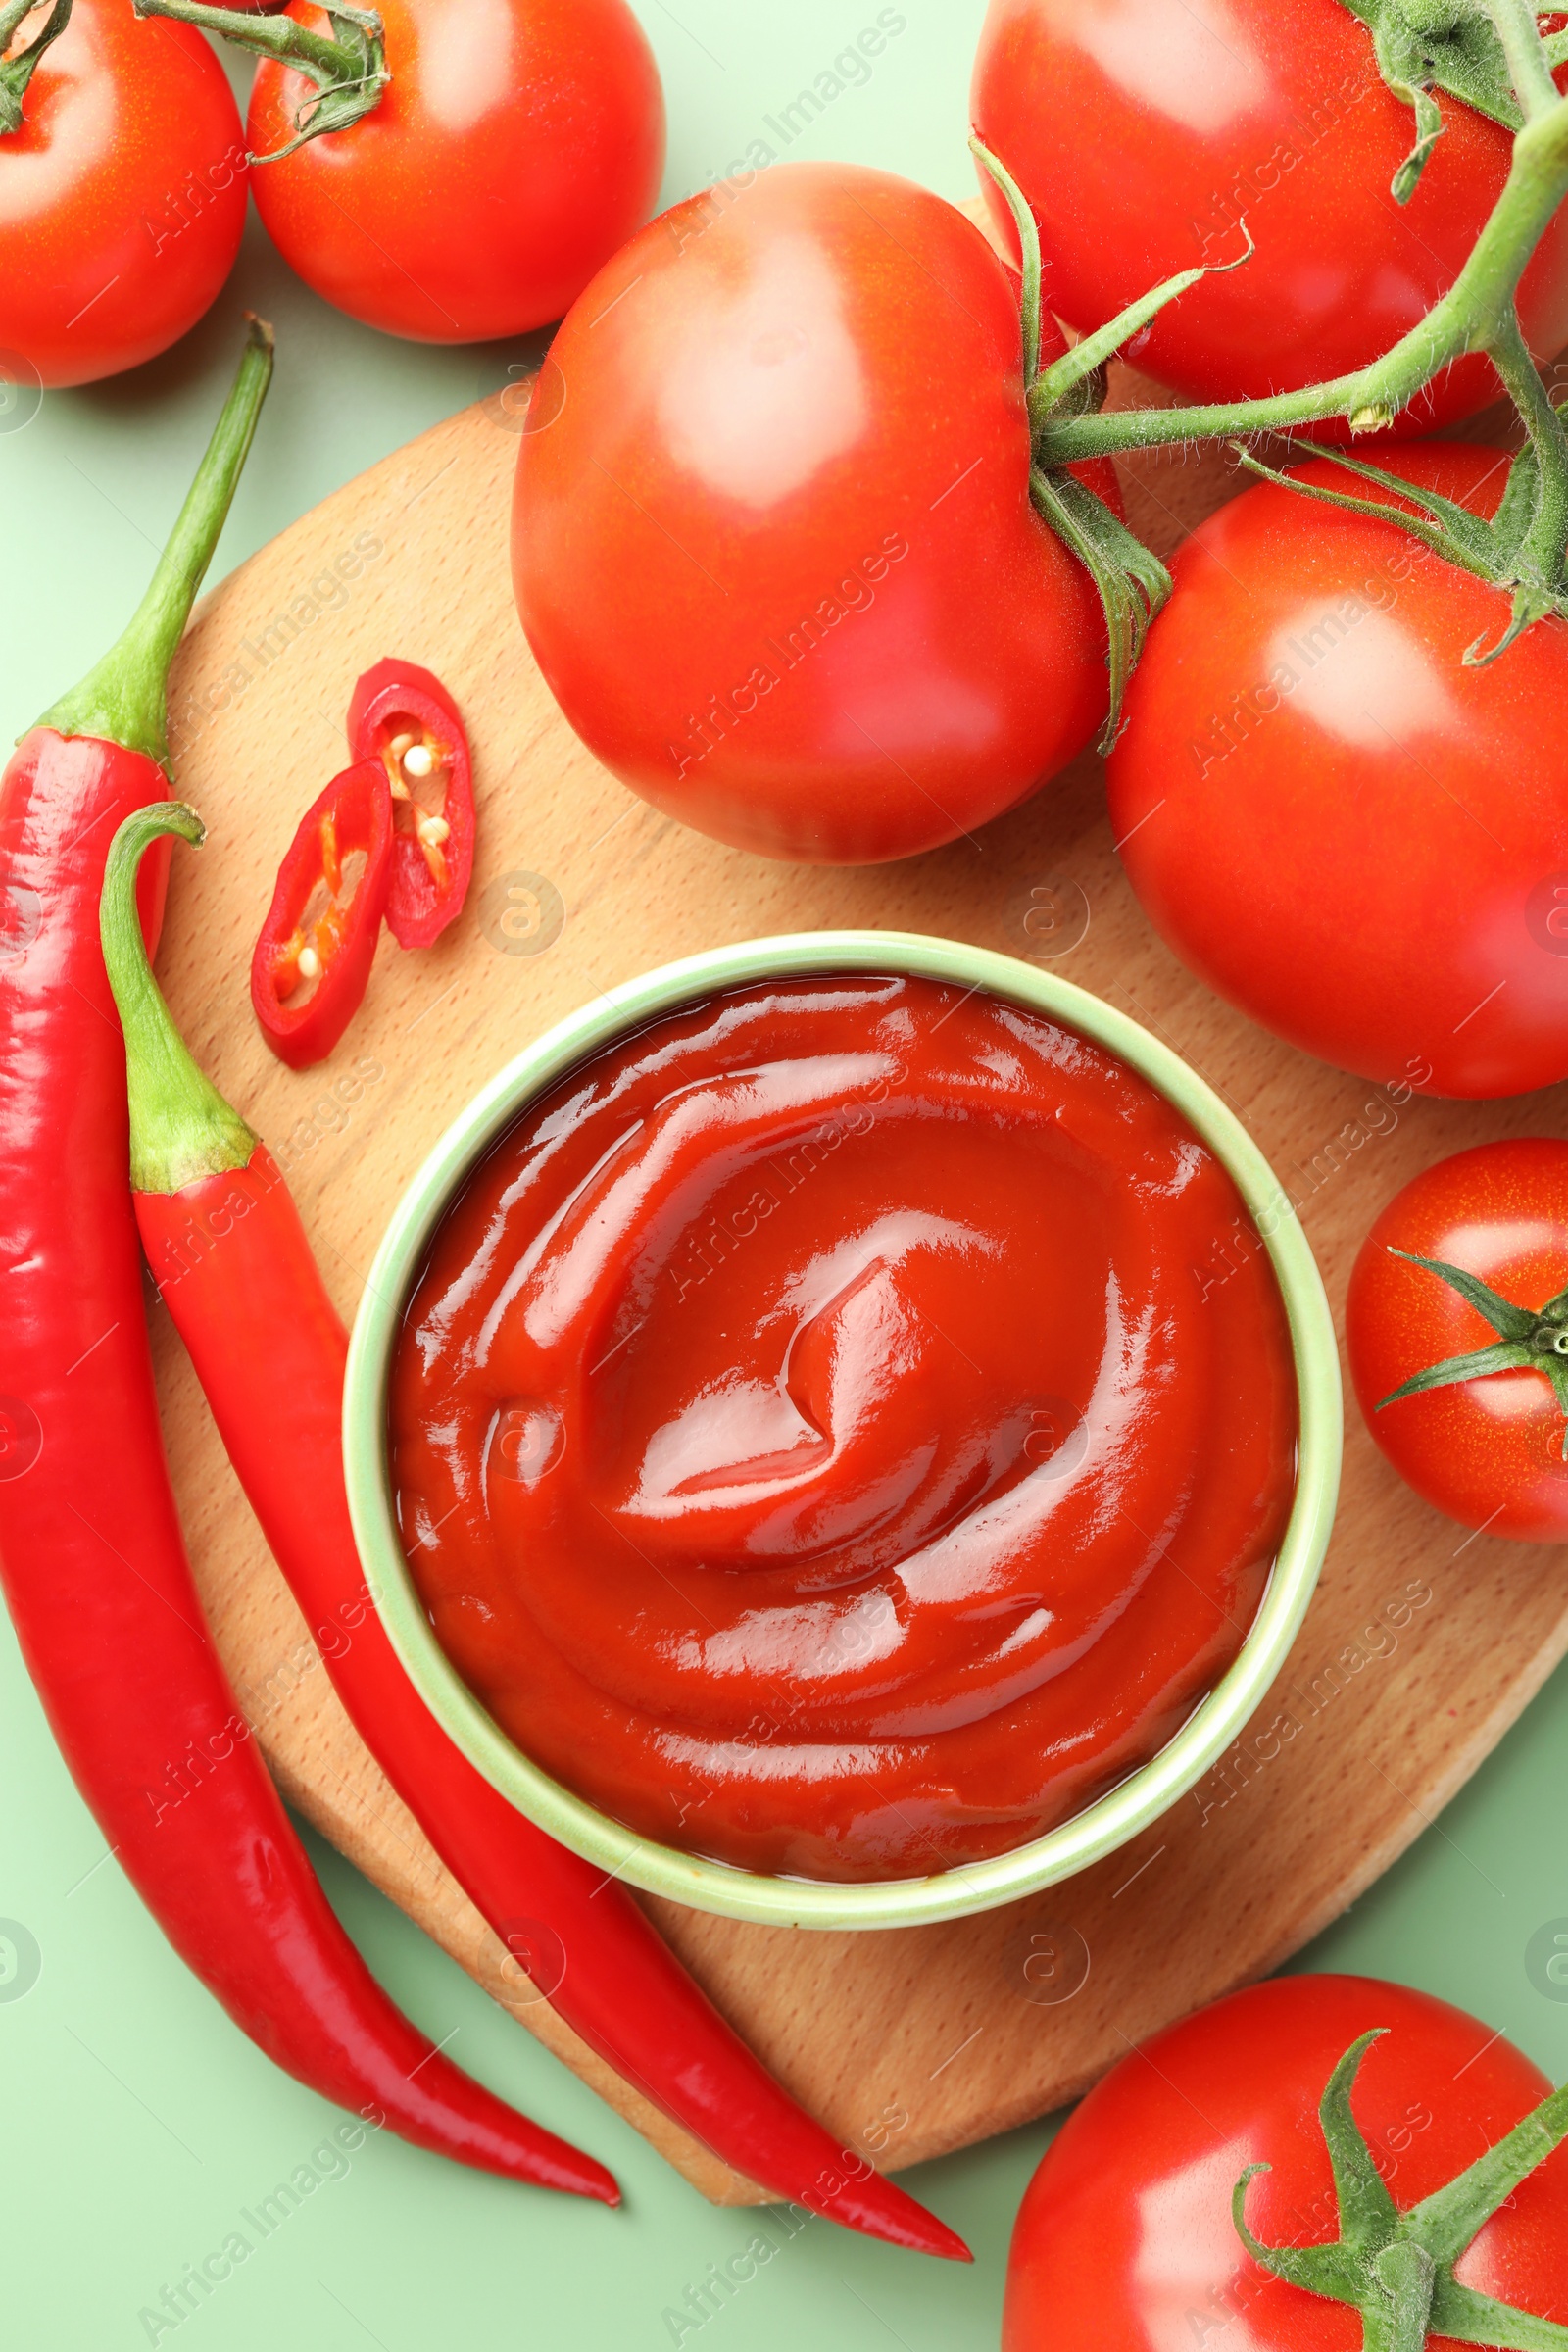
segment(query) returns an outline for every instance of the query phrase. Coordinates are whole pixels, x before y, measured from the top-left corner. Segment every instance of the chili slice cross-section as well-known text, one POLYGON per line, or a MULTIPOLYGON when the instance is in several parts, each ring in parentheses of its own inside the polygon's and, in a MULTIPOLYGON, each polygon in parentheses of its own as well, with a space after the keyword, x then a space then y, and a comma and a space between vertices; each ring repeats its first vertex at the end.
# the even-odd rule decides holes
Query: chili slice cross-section
POLYGON ((376 759, 384 765, 393 805, 392 867, 386 909, 387 925, 403 949, 430 946, 462 909, 472 871, 475 827, 470 750, 464 725, 451 695, 430 671, 411 662, 386 659, 362 676, 356 685, 348 715, 349 742, 355 760, 376 759))
POLYGON ((324 1058, 337 1044, 365 994, 387 903, 392 848, 392 806, 385 772, 379 760, 364 760, 335 778, 307 811, 279 869, 270 909, 253 954, 251 995, 258 1021, 272 1051, 293 1069, 305 1068, 324 1058))

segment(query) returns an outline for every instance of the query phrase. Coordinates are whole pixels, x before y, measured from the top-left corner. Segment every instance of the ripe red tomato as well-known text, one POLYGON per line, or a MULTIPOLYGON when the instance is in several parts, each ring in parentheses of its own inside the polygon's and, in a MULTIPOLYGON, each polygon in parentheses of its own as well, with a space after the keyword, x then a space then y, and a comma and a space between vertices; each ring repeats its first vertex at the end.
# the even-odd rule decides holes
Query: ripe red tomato
POLYGON ((76 0, 67 28, 40 57, 23 103, 23 126, 0 140, 0 341, 49 387, 80 384, 119 372, 163 352, 211 307, 232 266, 243 228, 248 174, 239 114, 219 61, 199 31, 166 21, 136 22, 130 0, 76 0))
MULTIPOLYGON (((491 0, 458 9, 434 0, 381 0, 389 82, 372 113, 255 172, 257 210, 283 258, 326 301, 372 327, 417 341, 451 343, 514 336, 560 318, 597 270, 648 216, 659 187, 664 156, 664 103, 652 50, 626 0, 491 0)), ((247 121, 252 150, 263 157, 286 144, 314 91, 303 75, 265 59, 258 69, 247 121)), ((328 30, 324 11, 297 0, 287 13, 313 29, 328 30)))
MULTIPOLYGON (((829 863, 893 859, 953 840, 1019 801, 1083 746, 1106 711, 1105 628, 1090 579, 1031 510, 1017 283, 971 221, 938 197, 891 174, 840 165, 780 165, 692 199, 650 226, 604 270, 564 322, 535 391, 519 455, 512 551, 518 612, 544 675, 579 735, 615 774, 659 808, 726 842, 770 856, 829 863)), ((1114 498, 1112 469, 1100 466, 1093 485, 1114 498)))
MULTIPOLYGON (((1548 2094, 1551 2084, 1515 2047, 1462 2011, 1412 1988, 1348 1976, 1284 1977, 1234 1995, 1167 2030, 1120 2061, 1071 2115, 1035 2173, 1014 2227, 1003 2328, 1003 2352, 1358 2352, 1363 2339, 1359 2313, 1273 2276, 1246 2252, 1232 2221, 1232 2190, 1250 2165, 1269 2166, 1250 2182, 1244 2214, 1253 2235, 1267 2245, 1331 2243, 1339 2234, 1334 2180, 1316 2109, 1337 2063, 1362 2034, 1387 2029, 1366 2054, 1349 2103, 1380 2176, 1401 2212, 1455 2179, 1548 2094)), ((1568 2253, 1568 2154, 1559 2149, 1522 2182, 1455 2263, 1459 2284, 1535 2314, 1561 2313, 1568 2253)))
MULTIPOLYGON (((1517 1307, 1536 1312, 1568 1289, 1568 1143, 1544 1137, 1485 1145, 1448 1157, 1412 1180, 1381 1212, 1355 1261, 1348 1296, 1348 1339, 1351 1374, 1369 1431, 1391 1462, 1418 1493, 1453 1519, 1495 1535, 1555 1544, 1568 1539, 1568 1461, 1564 1461, 1565 1414, 1542 1371, 1511 1369, 1410 1396, 1378 1409, 1382 1401, 1417 1372, 1499 1343, 1495 1325, 1439 1276, 1391 1253, 1397 1250, 1458 1266, 1517 1307)), ((1541 1334, 1544 1354, 1564 1326, 1551 1316, 1541 1334)), ((1550 1350, 1559 1368, 1566 1350, 1550 1350)))
MULTIPOLYGON (((1530 630, 1491 666, 1464 668, 1460 657, 1478 637, 1494 644, 1509 616, 1507 596, 1432 556, 1400 529, 1260 484, 1218 512, 1176 554, 1173 597, 1153 627, 1127 699, 1127 726, 1108 767, 1111 821, 1129 876, 1151 918, 1187 964, 1251 1017, 1325 1060, 1379 1082, 1407 1080, 1423 1093, 1484 1099, 1541 1088, 1568 1075, 1568 746, 1558 719, 1568 698, 1568 627, 1553 618, 1530 630)), ((1387 467, 1490 515, 1499 498, 1507 463, 1494 451, 1439 442, 1386 452, 1387 467)), ((1301 468, 1301 478, 1384 496, 1326 458, 1301 468)))
MULTIPOLYGON (((1423 317, 1455 278, 1507 176, 1510 133, 1458 101, 1440 96, 1445 127, 1409 205, 1393 203, 1390 182, 1415 141, 1414 117, 1379 77, 1370 32, 1336 0, 992 0, 976 62, 971 102, 976 128, 1018 179, 1042 225, 1051 307, 1081 330, 1097 328, 1156 283, 1193 265, 1235 262, 1245 250, 1242 217, 1257 247, 1246 266, 1203 282, 1165 310, 1128 350, 1138 367, 1193 401, 1226 401, 1301 387, 1368 365, 1423 317)), ((1568 338, 1568 211, 1548 229, 1520 285, 1521 322, 1536 351, 1551 358, 1568 338)), ((1487 362, 1466 357, 1405 412, 1403 430, 1422 431, 1471 413, 1498 396, 1487 362)), ((1003 223, 995 186, 982 180, 1003 223)))

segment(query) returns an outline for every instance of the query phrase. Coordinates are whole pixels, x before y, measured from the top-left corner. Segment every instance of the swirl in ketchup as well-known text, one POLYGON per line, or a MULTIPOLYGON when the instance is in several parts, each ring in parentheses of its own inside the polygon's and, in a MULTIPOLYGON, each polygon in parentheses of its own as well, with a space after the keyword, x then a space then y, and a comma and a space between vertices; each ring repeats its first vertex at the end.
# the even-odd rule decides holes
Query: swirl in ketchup
POLYGON ((406 1553, 441 1643, 494 1719, 547 1771, 642 1835, 757 1871, 843 1881, 918 1876, 1012 1848, 1081 1807, 1165 1743, 1239 1649, 1259 1601, 1294 1493, 1297 1396, 1285 1313, 1270 1262, 1229 1175, 1174 1107, 1121 1060, 1074 1032, 997 998, 908 977, 851 975, 755 984, 665 1015, 586 1062, 531 1105, 481 1163, 440 1227, 405 1318, 390 1390, 390 1445, 406 1553))

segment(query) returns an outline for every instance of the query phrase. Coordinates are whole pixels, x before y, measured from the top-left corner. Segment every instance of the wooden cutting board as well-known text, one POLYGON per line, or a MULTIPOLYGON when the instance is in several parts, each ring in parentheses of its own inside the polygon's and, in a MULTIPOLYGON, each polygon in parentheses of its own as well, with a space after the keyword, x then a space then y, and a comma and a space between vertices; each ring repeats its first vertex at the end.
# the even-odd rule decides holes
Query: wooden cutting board
MULTIPOLYGON (((281 1156, 346 1318, 395 1199, 434 1140, 481 1082, 536 1034, 598 992, 672 957, 750 936, 832 925, 923 930, 1039 958, 1134 1014, 1184 1053, 1238 1110, 1300 1203, 1338 1315, 1353 1252, 1379 1205, 1418 1168, 1465 1144, 1527 1132, 1568 1133, 1562 1093, 1494 1106, 1406 1102, 1311 1062, 1214 1001, 1152 936, 1118 870, 1092 756, 979 839, 880 871, 788 869, 716 846, 662 817, 621 789, 574 740, 538 676, 512 611, 507 516, 525 390, 513 386, 437 427, 338 492, 226 579, 205 604, 177 660, 172 693, 178 782, 211 826, 203 853, 178 852, 162 970, 174 1011, 204 1064, 281 1156), (387 653, 417 659, 448 680, 466 714, 475 750, 481 841, 469 910, 433 952, 406 956, 384 936, 363 1013, 329 1063, 296 1076, 264 1050, 247 1005, 247 962, 278 860, 304 808, 344 760, 343 716, 355 675, 387 653)), ((1127 1850, 1027 1904, 950 1926, 859 1936, 768 1930, 651 1904, 661 1927, 718 2003, 803 2101, 890 2170, 964 2145, 1060 2105, 1152 2029, 1276 1965, 1338 1915, 1402 1851, 1494 1746, 1568 1645, 1568 1552, 1468 1537, 1401 1488, 1351 1410, 1340 1524, 1316 1598, 1286 1671, 1250 1729, 1200 1788, 1127 1850)), ((228 1468, 188 1365, 160 1307, 154 1336, 166 1428, 197 1575, 230 1672, 285 1793, 341 1850, 717 2202, 760 2196, 659 2116, 501 1966, 502 1950, 434 1856, 350 1728, 228 1468)), ((1242 483, 1221 456, 1142 460, 1126 476, 1134 527, 1163 551, 1242 483)))

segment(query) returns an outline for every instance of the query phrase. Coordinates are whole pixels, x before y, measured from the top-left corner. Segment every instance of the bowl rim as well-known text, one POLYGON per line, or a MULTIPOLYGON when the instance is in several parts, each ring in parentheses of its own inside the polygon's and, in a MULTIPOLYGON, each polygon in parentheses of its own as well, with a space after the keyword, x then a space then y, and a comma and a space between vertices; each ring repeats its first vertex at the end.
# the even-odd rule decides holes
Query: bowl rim
POLYGON ((370 1597, 409 1677, 456 1745, 514 1805, 571 1850, 643 1890, 701 1910, 766 1925, 841 1930, 904 1927, 956 1919, 1041 1891, 1123 1847, 1188 1793, 1245 1728, 1285 1661, 1312 1595, 1333 1526, 1343 1447, 1343 1400, 1337 1341, 1321 1278, 1293 1200, 1237 1116, 1174 1048, 1100 998, 1033 963, 958 942, 896 931, 838 930, 780 935, 717 948, 665 964, 608 991, 557 1023, 499 1070, 450 1125, 404 1190, 368 1275, 352 1334, 345 1379, 342 1438, 350 1512, 370 1597), (395 1518, 386 1444, 386 1401, 393 1349, 432 1234, 475 1163, 533 1098, 615 1038, 683 1004, 768 978, 882 969, 985 991, 1073 1028, 1125 1060, 1181 1110, 1235 1180, 1269 1253, 1287 1309, 1300 1413, 1296 1498, 1263 1598, 1238 1656, 1166 1745, 1117 1786, 1058 1826, 1005 1854, 924 1878, 850 1885, 765 1876, 656 1843, 603 1813, 535 1765, 491 1718, 439 1646, 409 1571, 395 1518))

